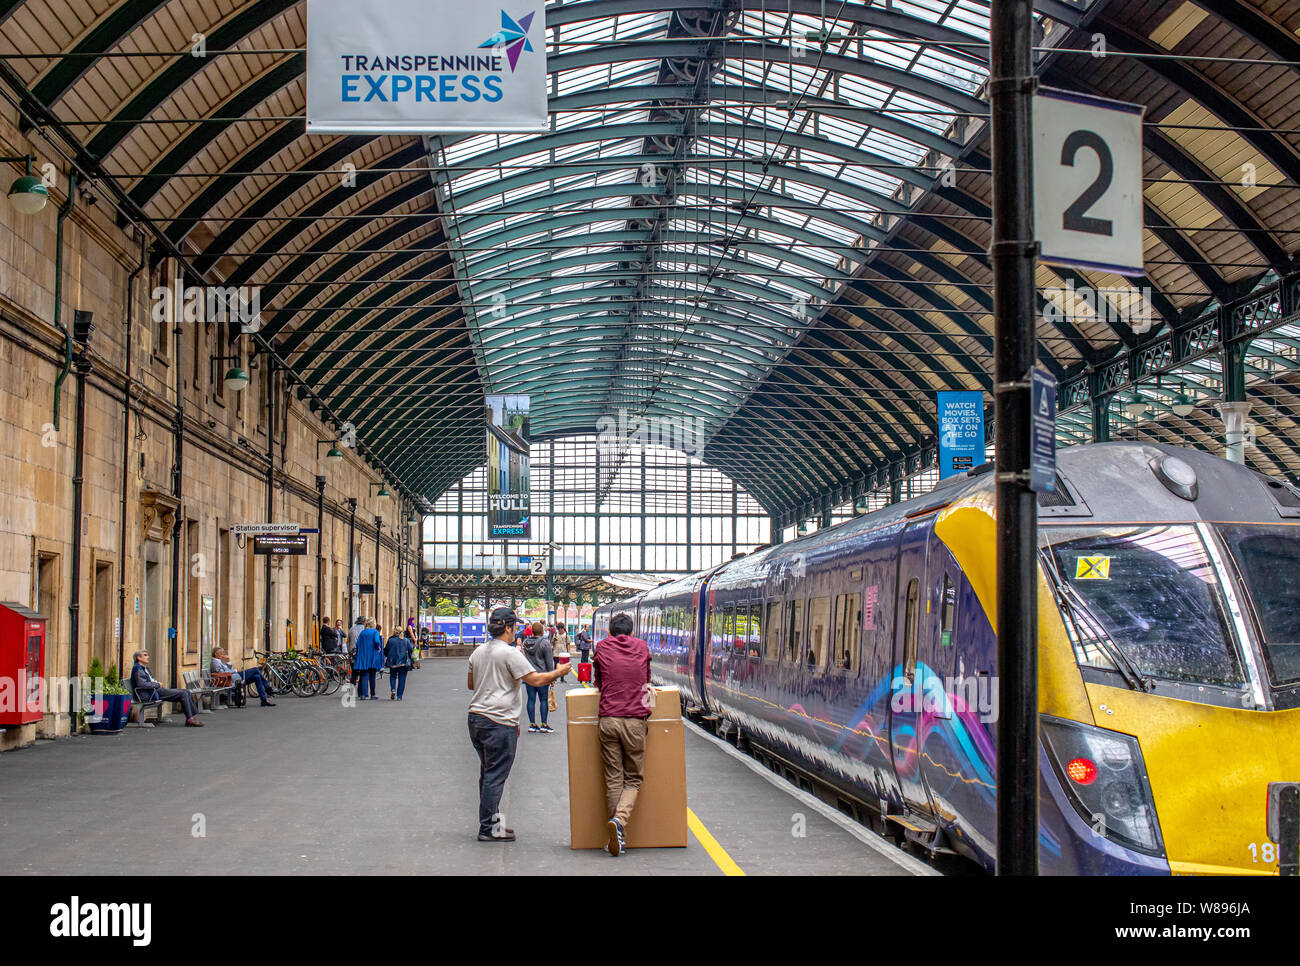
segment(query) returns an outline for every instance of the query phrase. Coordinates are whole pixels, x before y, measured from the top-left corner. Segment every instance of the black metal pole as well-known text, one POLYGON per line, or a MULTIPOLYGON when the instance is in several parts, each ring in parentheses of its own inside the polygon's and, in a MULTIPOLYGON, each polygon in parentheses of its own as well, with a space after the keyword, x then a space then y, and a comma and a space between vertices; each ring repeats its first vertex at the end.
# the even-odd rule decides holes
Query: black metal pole
POLYGON ((355 535, 357 498, 348 498, 347 502, 350 508, 349 531, 347 548, 349 581, 347 591, 348 607, 349 611, 347 625, 349 630, 354 623, 357 612, 357 606, 355 596, 356 579, 355 568, 356 557, 355 552, 355 535))
POLYGON ((990 31, 990 84, 993 213, 991 259, 994 286, 997 551, 997 614, 999 690, 997 804, 997 869, 999 875, 1034 875, 1038 874, 1037 581, 1036 547, 1037 505, 1029 484, 1032 371, 1036 361, 1035 247, 1032 202, 1032 96, 1035 83, 1031 62, 1032 0, 992 0, 990 31))
POLYGON ((382 517, 376 515, 375 522, 376 530, 374 578, 372 603, 374 611, 374 618, 377 625, 379 622, 379 601, 380 569, 379 565, 380 551, 380 543, 382 528, 382 517))
MULTIPOLYGON (((268 417, 267 454, 268 463, 266 481, 266 523, 274 522, 274 458, 276 431, 276 413, 275 356, 268 351, 265 376, 267 380, 268 417)), ((264 642, 264 650, 269 654, 272 649, 272 629, 273 611, 272 588, 272 557, 268 553, 265 557, 264 642)))
MULTIPOLYGON (((323 601, 323 521, 324 517, 323 506, 326 477, 317 475, 316 479, 317 493, 317 530, 316 539, 317 543, 316 580, 316 612, 314 616, 314 625, 318 630, 321 623, 319 619, 324 610, 323 601)), ((316 639, 312 642, 312 646, 319 646, 319 637, 317 633, 316 639)))

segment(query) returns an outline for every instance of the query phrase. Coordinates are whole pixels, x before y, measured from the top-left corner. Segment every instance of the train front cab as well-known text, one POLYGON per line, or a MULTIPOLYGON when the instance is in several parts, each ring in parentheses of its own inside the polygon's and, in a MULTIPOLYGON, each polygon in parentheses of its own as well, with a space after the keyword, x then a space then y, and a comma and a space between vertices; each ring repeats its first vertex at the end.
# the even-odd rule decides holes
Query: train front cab
MULTIPOLYGON (((1268 784, 1300 777, 1300 524, 1259 515, 1266 522, 1048 523, 1041 528, 1042 566, 1039 609, 1040 783, 1042 814, 1040 861, 1044 871, 1084 874, 1276 874, 1278 854, 1266 833, 1268 784)), ((937 528, 961 559, 983 560, 994 536, 990 512, 954 506, 937 528)), ((975 567, 977 591, 992 620, 994 586, 975 567)))

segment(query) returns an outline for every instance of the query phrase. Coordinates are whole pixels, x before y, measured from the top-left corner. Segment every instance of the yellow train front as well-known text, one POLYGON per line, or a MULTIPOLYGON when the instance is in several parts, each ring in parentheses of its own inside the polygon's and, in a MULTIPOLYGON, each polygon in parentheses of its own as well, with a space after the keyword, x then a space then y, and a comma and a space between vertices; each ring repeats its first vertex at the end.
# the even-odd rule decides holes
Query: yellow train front
MULTIPOLYGON (((1057 491, 1040 501, 1040 672, 1042 833, 1039 851, 1044 870, 1085 873, 1277 874, 1278 851, 1267 835, 1268 783, 1300 780, 1300 492, 1287 484, 1210 455, 1161 445, 1105 444, 1062 451, 1057 491)), ((954 556, 994 631, 992 488, 976 486, 957 496, 935 516, 934 535, 954 556)), ((973 803, 956 781, 949 796, 928 787, 927 799, 957 840, 982 831, 961 814, 973 803)), ((918 753, 943 785, 948 742, 929 743, 934 727, 919 728, 918 753)), ((937 704, 951 708, 953 697, 947 688, 937 704)), ((973 850, 987 864, 987 840, 973 850)), ((964 764, 953 758, 951 772, 964 775, 964 764)))

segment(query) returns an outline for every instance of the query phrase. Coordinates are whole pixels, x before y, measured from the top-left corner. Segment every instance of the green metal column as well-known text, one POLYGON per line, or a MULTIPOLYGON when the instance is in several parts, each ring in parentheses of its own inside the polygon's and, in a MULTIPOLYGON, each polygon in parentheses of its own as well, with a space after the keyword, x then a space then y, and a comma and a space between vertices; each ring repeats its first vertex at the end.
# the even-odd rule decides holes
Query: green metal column
POLYGON ((1096 443, 1107 442, 1111 440, 1110 419, 1110 404, 1112 396, 1108 395, 1092 396, 1091 405, 1092 427, 1092 441, 1096 443))

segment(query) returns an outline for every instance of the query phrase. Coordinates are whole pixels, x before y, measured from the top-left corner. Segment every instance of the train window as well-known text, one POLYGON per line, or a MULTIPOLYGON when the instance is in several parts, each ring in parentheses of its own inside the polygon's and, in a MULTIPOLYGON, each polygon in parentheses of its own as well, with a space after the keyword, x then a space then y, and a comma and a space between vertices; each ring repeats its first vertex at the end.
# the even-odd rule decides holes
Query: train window
POLYGON ((787 613, 785 639, 786 644, 785 648, 786 660, 798 664, 802 656, 801 645, 803 638, 802 632, 803 626, 803 600, 795 600, 787 604, 787 613))
POLYGON ((749 619, 749 626, 746 639, 748 653, 751 659, 757 660, 762 657, 762 618, 763 606, 761 602, 754 602, 750 604, 749 619))
POLYGON ((1258 623, 1271 679, 1275 685, 1290 684, 1300 681, 1300 583, 1295 580, 1296 565, 1300 558, 1300 536, 1294 526, 1235 525, 1220 525, 1219 529, 1227 542, 1250 593, 1258 623))
POLYGON ((907 585, 904 648, 904 671, 910 677, 915 673, 917 662, 917 648, 919 605, 919 580, 913 577, 907 585))
POLYGON ((766 605, 766 619, 763 625, 763 640, 766 659, 773 661, 778 660, 780 654, 779 647, 780 602, 773 602, 766 605))
POLYGON ((804 659, 806 664, 811 667, 825 667, 830 635, 830 599, 827 595, 811 599, 809 606, 809 630, 804 659))
POLYGON ((859 647, 861 624, 860 594, 847 594, 836 597, 835 624, 831 655, 833 666, 840 670, 856 671, 859 665, 860 653, 859 647))
POLYGON ((949 575, 945 572, 943 580, 943 592, 941 608, 940 646, 949 646, 953 643, 952 639, 955 623, 956 601, 956 589, 949 575))
POLYGON ((737 633, 736 620, 736 609, 734 604, 727 604, 724 614, 722 637, 724 651, 734 651, 737 633))
POLYGON ((847 669, 855 674, 860 668, 861 660, 861 638, 862 620, 861 599, 858 593, 845 596, 848 613, 846 636, 843 649, 848 658, 847 669))
POLYGON ((1239 686, 1245 682, 1241 659, 1234 645, 1218 575, 1194 526, 1159 526, 1119 528, 1070 527, 1047 531, 1056 585, 1062 586, 1063 616, 1080 664, 1113 669, 1115 660, 1132 666, 1139 675, 1203 684, 1239 686))

